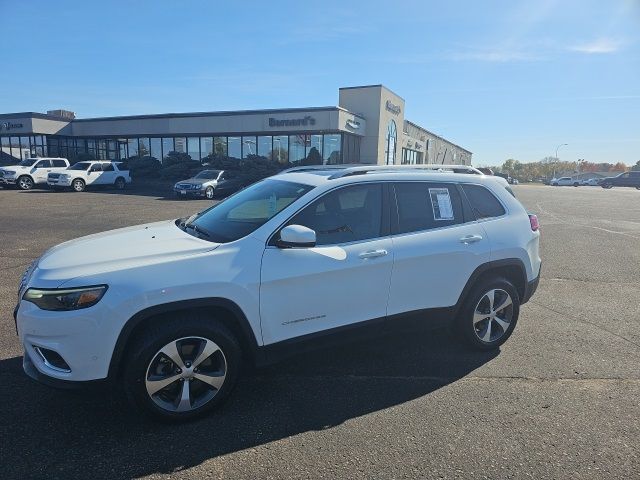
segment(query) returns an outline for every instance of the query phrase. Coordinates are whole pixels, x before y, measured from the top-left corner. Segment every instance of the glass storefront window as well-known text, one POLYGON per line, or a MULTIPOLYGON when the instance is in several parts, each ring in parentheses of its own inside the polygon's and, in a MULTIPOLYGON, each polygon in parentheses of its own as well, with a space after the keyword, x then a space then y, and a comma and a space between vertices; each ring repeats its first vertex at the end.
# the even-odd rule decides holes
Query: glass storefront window
POLYGON ((167 156, 170 152, 175 151, 174 148, 174 139, 172 138, 162 138, 162 145, 163 159, 167 157, 167 156))
POLYGON ((228 157, 231 158, 240 159, 242 154, 241 143, 241 137, 228 137, 228 157))
POLYGON ((145 137, 141 138, 139 138, 139 146, 138 155, 141 157, 149 156, 150 152, 150 147, 149 138, 145 137))
POLYGON ((305 159, 305 155, 306 135, 291 135, 289 141, 289 163, 295 164, 300 162, 305 159))
POLYGON ((76 139, 76 145, 77 153, 80 154, 86 154, 87 152, 86 140, 84 139, 76 139))
POLYGON ((253 136, 249 137, 244 136, 246 137, 242 137, 242 158, 244 159, 251 155, 256 155, 256 147, 257 149, 256 141, 256 137, 253 136))
POLYGON ((162 145, 161 138, 150 138, 150 151, 149 155, 154 158, 158 160, 162 160, 162 145))
POLYGON ((359 163, 359 138, 353 135, 343 134, 342 157, 342 163, 348 164, 355 163, 359 163))
POLYGON ((324 135, 323 158, 324 164, 341 164, 341 134, 328 134, 324 135))
POLYGON ((186 142, 186 138, 184 137, 176 137, 174 140, 175 151, 181 153, 186 153, 187 147, 186 142))
POLYGON ((288 161, 288 143, 289 137, 285 135, 280 136, 273 136, 273 149, 271 153, 271 159, 277 161, 282 164, 286 164, 288 161))
POLYGON ((128 155, 129 157, 133 157, 138 156, 138 139, 136 138, 132 138, 127 140, 128 144, 128 155))
POLYGON ((225 137, 215 137, 214 140, 214 152, 216 156, 227 156, 228 152, 227 143, 227 138, 225 137))
POLYGON ((273 148, 272 141, 272 136, 259 136, 257 139, 257 154, 268 159, 270 155, 273 148))
POLYGON ((213 137, 203 137, 200 139, 201 151, 201 157, 203 160, 207 157, 208 157, 212 156, 213 152, 213 137))
POLYGON ((191 158, 191 159, 195 160, 200 161, 201 157, 200 152, 200 137, 188 137, 187 142, 187 147, 188 151, 187 152, 191 158))
POLYGON ((310 135, 310 141, 308 145, 307 146, 307 156, 309 156, 309 152, 314 148, 317 150, 321 157, 322 157, 323 137, 322 135, 310 135))
POLYGON ((391 165, 395 163, 395 159, 397 136, 397 130, 395 120, 391 119, 388 124, 386 143, 385 156, 385 162, 387 165, 391 165))

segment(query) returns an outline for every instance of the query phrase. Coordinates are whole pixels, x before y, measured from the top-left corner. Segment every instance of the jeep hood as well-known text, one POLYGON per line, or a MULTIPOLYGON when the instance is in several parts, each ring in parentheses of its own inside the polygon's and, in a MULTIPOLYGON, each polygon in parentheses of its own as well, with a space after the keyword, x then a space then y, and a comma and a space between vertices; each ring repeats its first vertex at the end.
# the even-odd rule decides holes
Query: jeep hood
POLYGON ((38 261, 36 277, 46 283, 59 281, 63 282, 79 276, 93 275, 118 270, 133 268, 139 265, 169 261, 181 257, 203 253, 217 248, 219 244, 200 239, 185 232, 176 226, 175 221, 172 220, 124 228, 86 236, 57 245, 46 252, 38 261))

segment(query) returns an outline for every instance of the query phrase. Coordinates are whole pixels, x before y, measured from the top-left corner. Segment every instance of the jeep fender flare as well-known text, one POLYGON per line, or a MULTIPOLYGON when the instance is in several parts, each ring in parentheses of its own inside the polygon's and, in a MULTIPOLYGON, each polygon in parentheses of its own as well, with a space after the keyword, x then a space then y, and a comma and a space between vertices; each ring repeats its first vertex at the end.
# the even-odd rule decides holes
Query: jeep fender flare
POLYGON ((200 308, 222 308, 228 311, 234 316, 234 320, 242 333, 250 350, 249 353, 259 362, 260 349, 254 333, 246 316, 240 307, 234 302, 226 298, 212 297, 178 301, 151 306, 140 311, 127 320, 119 334, 111 358, 107 377, 112 380, 116 379, 129 342, 135 329, 146 320, 157 315, 178 311, 200 308))

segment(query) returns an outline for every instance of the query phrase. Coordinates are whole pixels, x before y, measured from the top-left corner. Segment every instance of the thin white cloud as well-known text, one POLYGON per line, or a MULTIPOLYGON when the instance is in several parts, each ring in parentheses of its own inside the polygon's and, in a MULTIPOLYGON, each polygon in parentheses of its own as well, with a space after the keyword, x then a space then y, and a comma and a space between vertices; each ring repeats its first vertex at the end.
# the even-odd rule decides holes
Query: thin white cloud
POLYGON ((610 38, 600 38, 590 42, 569 47, 569 50, 587 54, 605 54, 617 52, 622 46, 622 42, 618 40, 610 38))

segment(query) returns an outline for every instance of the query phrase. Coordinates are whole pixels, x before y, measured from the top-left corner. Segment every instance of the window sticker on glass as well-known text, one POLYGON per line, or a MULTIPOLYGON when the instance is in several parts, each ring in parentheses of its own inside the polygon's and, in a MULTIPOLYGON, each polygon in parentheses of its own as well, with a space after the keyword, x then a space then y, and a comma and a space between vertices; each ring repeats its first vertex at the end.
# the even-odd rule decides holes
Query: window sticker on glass
POLYGON ((454 219, 453 209, 449 191, 447 188, 429 188, 429 192, 435 221, 445 221, 454 219))

